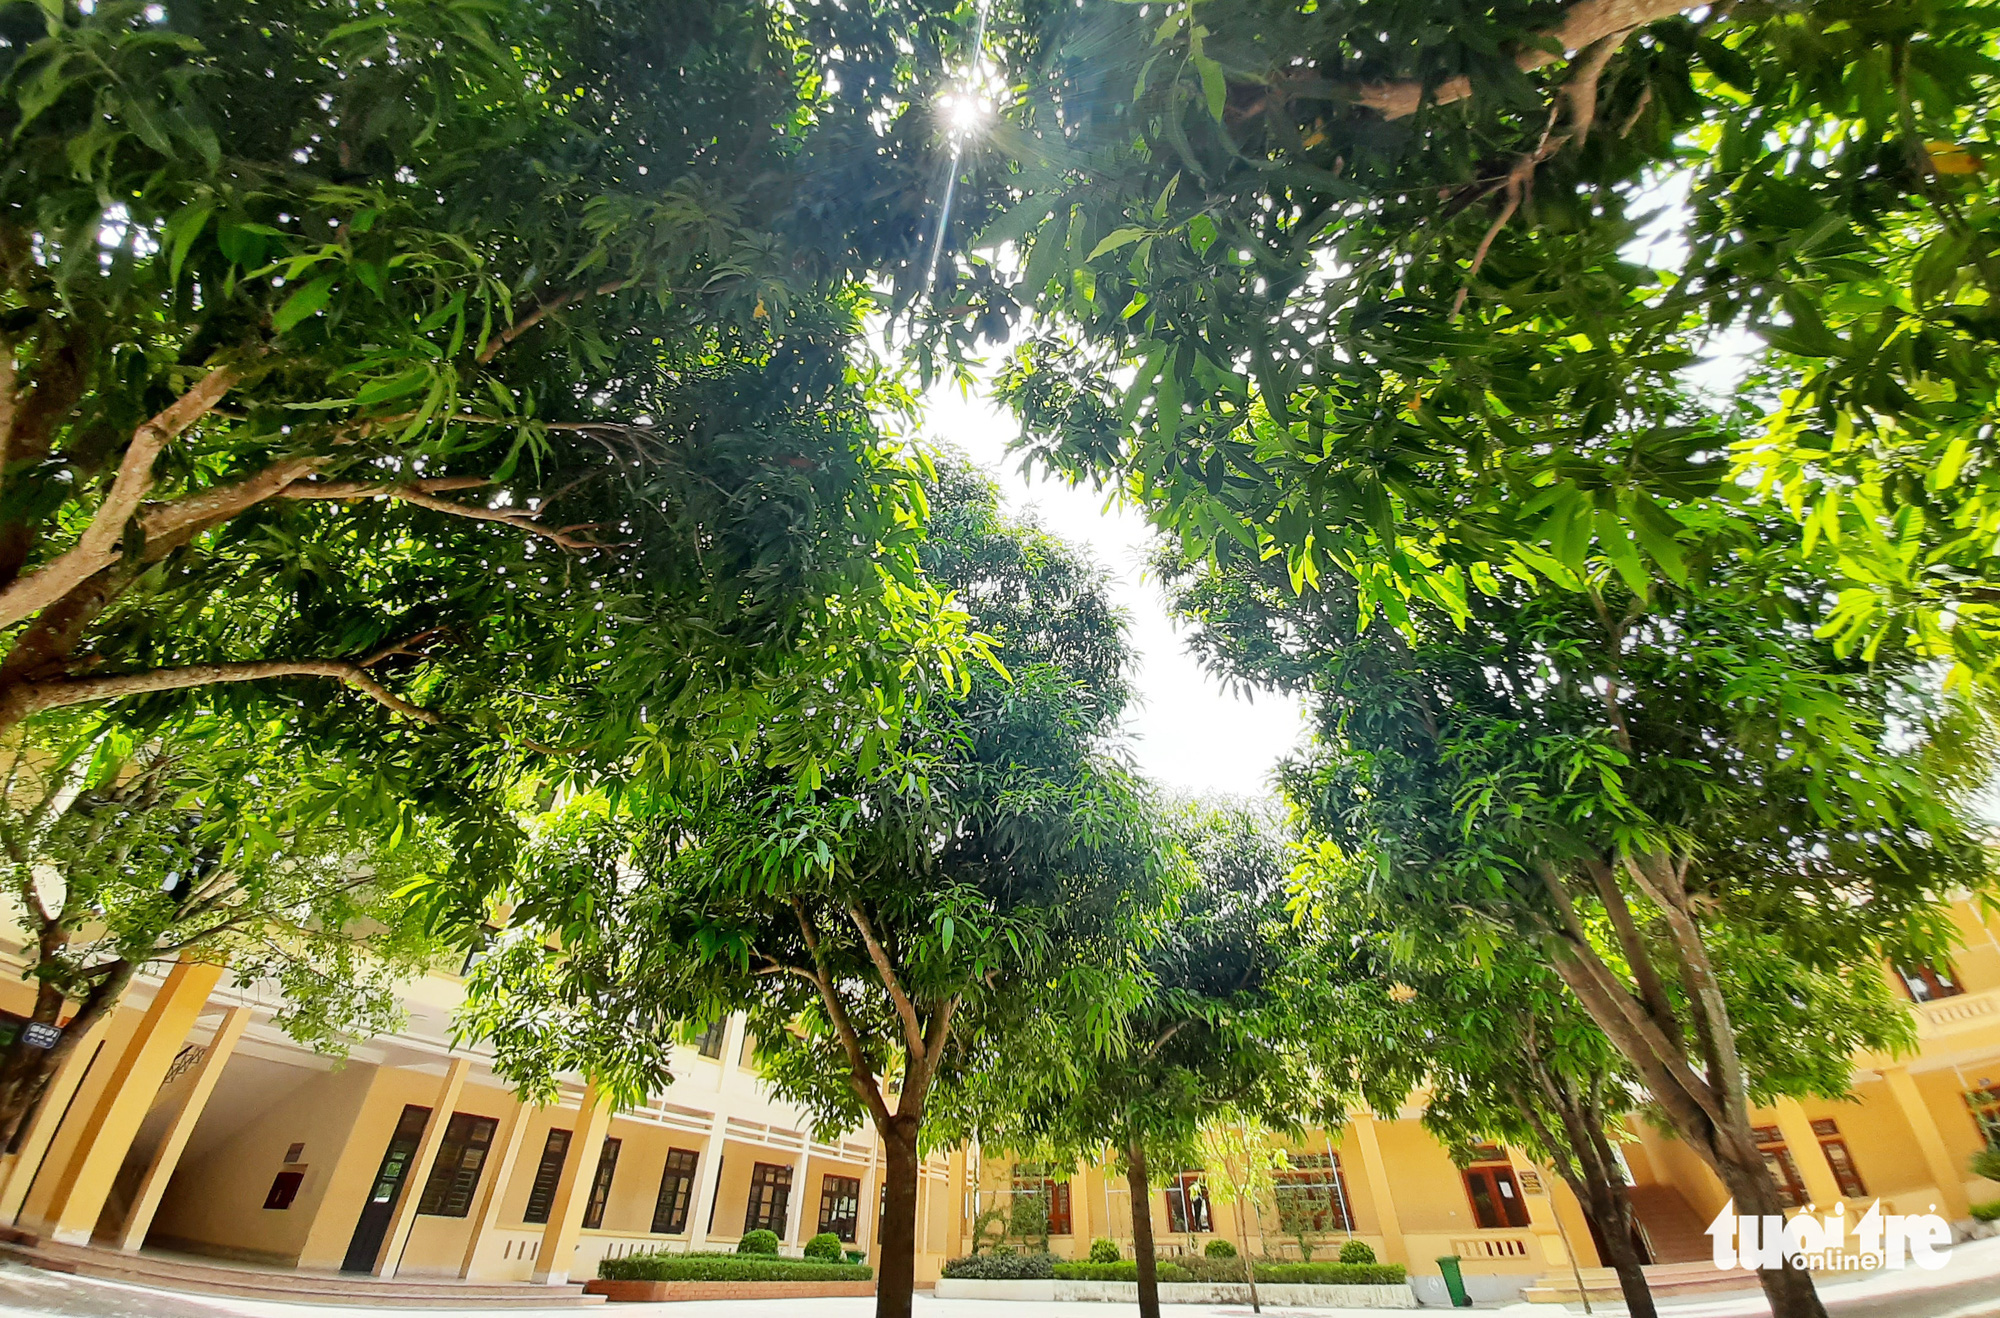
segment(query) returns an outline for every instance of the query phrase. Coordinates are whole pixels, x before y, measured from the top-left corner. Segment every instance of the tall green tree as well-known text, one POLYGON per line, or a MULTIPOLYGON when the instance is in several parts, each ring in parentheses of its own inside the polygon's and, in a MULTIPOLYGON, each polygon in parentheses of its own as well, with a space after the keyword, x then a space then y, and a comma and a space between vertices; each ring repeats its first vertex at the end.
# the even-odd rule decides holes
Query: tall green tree
POLYGON ((1027 1042, 1035 1050, 1005 1078, 1009 1092, 979 1131, 982 1142, 1067 1161, 1096 1161, 1108 1147, 1127 1176, 1141 1314, 1157 1318, 1159 1303, 1151 1210, 1153 1168, 1201 1166, 1200 1132, 1219 1121, 1248 1121, 1257 1127, 1296 1131, 1310 1121, 1332 1127, 1344 1119, 1343 1097, 1310 1068, 1313 981, 1285 901, 1289 856, 1272 821, 1256 809, 1234 803, 1196 802, 1183 805, 1166 823, 1184 875, 1172 907, 1163 913, 1158 937, 1142 955, 1147 994, 1128 1015, 1120 1046, 1108 1049, 1053 1018, 1027 1042))
MULTIPOLYGON (((1750 1105, 1769 1093, 1845 1093, 1856 1046, 1896 1048, 1907 1036, 1880 983, 1883 958, 1920 958, 1949 942, 1946 900, 1989 879, 1962 804, 1987 759, 1982 737, 1967 746, 1954 728, 1964 708, 1937 695, 1933 669, 1845 660, 1819 630, 1828 601, 1774 528, 1760 540, 1754 523, 1711 541, 1711 554, 1690 565, 1690 587, 1636 596, 1607 572, 1575 591, 1543 593, 1509 579, 1471 597, 1463 624, 1438 609, 1412 613, 1409 630, 1363 626, 1356 592, 1293 595, 1280 563, 1196 566, 1181 580, 1181 601, 1208 656, 1233 677, 1302 687, 1314 707, 1320 744, 1286 786, 1331 853, 1363 868, 1366 909, 1408 937, 1458 939, 1471 955, 1526 938, 1625 1058, 1672 1128, 1717 1174, 1745 1213, 1783 1210, 1748 1125, 1750 1105), (1825 1046, 1797 1047, 1807 1021, 1825 1046), (1815 999, 1858 1009, 1810 1012, 1815 999)), ((1789 1267, 1761 1274, 1776 1314, 1819 1314, 1809 1277, 1789 1267)))
POLYGON ((1007 211, 980 240, 1040 321, 1011 378, 1035 452, 1073 477, 1118 483, 1189 544, 1281 554, 1301 581, 1343 574, 1394 610, 1409 595, 1460 612, 1468 570, 1518 570, 1565 587, 1593 561, 1679 580, 1685 511, 1744 482, 1782 499, 1844 594, 1829 630, 1857 653, 1905 643, 1985 672, 1994 662, 1994 298, 2000 291, 1999 47, 1984 3, 1681 4, 1674 0, 1404 4, 1370 0, 1138 6, 1094 2, 1028 9, 995 47, 1020 87, 965 180, 1007 211), (1740 356, 1745 386, 1711 397, 1689 370, 1713 355, 1740 356))
POLYGON ((1004 665, 972 668, 960 695, 930 700, 905 722, 892 755, 864 755, 811 781, 749 759, 674 797, 631 792, 618 801, 580 800, 553 818, 520 875, 509 936, 482 961, 471 987, 466 1029, 493 1039, 504 1074, 545 1090, 561 1070, 582 1069, 629 1099, 667 1080, 673 1035, 685 1024, 746 1010, 767 1084, 807 1108, 825 1134, 872 1123, 887 1153, 876 1311, 887 1318, 910 1313, 920 1159, 925 1149, 966 1132, 989 1074, 1017 1066, 1015 1040, 1056 1017, 1105 1044, 1139 995, 1134 945, 1147 935, 1162 878, 1146 793, 1114 751, 1127 652, 1098 574, 1060 541, 1001 518, 988 483, 948 467, 935 493, 926 571, 956 592, 1004 665))
POLYGON ((768 752, 812 760, 811 717, 832 680, 849 707, 905 678, 902 621, 925 633, 936 608, 913 584, 915 474, 881 438, 870 411, 907 401, 891 377, 855 356, 870 271, 908 256, 878 226, 899 213, 908 173, 884 167, 879 194, 837 186, 835 161, 893 156, 900 116, 853 104, 927 65, 893 42, 923 35, 911 14, 847 21, 832 7, 649 0, 551 4, 400 1, 362 8, 307 0, 75 4, 10 2, 0 21, 0 628, 0 727, 45 709, 100 702, 294 711, 394 755, 425 728, 444 754, 475 764, 556 750, 589 773, 779 726, 768 752), (836 93, 819 43, 842 46, 856 67, 836 93))

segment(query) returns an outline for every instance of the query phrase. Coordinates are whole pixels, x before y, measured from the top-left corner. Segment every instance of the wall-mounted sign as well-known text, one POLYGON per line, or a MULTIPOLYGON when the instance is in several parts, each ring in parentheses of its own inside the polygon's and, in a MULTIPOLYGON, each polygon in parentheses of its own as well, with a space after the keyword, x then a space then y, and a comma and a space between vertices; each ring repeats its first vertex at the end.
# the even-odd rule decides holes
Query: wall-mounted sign
POLYGON ((51 1049, 62 1038, 62 1030, 55 1025, 41 1022, 30 1022, 24 1026, 21 1038, 27 1046, 40 1049, 51 1049))
POLYGON ((1531 1169, 1521 1169, 1518 1174, 1519 1185, 1524 1194, 1540 1194, 1544 1192, 1539 1172, 1531 1169))

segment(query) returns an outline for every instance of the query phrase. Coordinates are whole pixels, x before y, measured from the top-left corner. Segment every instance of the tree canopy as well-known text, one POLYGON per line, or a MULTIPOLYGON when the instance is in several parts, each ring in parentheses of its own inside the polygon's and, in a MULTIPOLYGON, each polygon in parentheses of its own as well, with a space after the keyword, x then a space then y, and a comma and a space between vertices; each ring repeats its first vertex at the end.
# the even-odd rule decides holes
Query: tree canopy
POLYGON ((536 1091, 575 1068, 629 1098, 668 1080, 672 1040, 685 1026, 746 1008, 766 1083, 808 1109, 826 1134, 872 1122, 888 1153, 877 1311, 906 1315, 912 1294, 919 1153, 970 1128, 984 1076, 1015 1066, 1014 1041, 1057 1019, 1104 1043, 1116 1037, 1139 992, 1134 949, 1149 935, 1164 877, 1148 799, 1111 744, 1125 697, 1120 619, 1105 601, 1099 576, 1058 540, 1000 518, 990 486, 948 466, 935 489, 926 569, 959 592, 1001 664, 974 668, 964 693, 911 710, 889 755, 863 751, 812 782, 749 758, 682 792, 575 800, 547 821, 543 845, 529 849, 514 892, 511 927, 473 976, 466 1028, 493 1040, 501 1070, 536 1091))

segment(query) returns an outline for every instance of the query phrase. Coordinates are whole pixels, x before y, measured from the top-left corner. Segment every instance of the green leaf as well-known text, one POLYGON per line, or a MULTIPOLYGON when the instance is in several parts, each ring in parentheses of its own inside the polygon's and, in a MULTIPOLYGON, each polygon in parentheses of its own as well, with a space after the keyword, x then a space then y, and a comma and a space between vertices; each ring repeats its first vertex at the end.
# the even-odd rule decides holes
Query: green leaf
POLYGON ((1147 229, 1135 227, 1122 227, 1112 231, 1091 250, 1087 259, 1093 261, 1107 252, 1117 250, 1146 236, 1147 229))
POLYGON ((328 303, 335 280, 334 275, 323 275, 293 292, 273 317, 273 328, 279 334, 285 333, 304 320, 318 313, 328 303))

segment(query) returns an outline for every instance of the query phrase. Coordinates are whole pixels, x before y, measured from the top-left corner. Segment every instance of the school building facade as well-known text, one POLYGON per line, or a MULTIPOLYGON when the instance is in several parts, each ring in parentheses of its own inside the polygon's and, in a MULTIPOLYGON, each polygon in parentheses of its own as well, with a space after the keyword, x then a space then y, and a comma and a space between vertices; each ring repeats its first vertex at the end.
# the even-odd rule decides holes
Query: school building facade
MULTIPOLYGON (((728 1249, 749 1229, 774 1230, 789 1254, 823 1230, 873 1259, 883 1160, 871 1131, 816 1141, 804 1114, 763 1085, 740 1016, 677 1051, 674 1084, 638 1109, 614 1112, 582 1083, 546 1107, 519 1101, 479 1049, 453 1048, 448 1032, 463 980, 447 966, 406 987, 404 1031, 361 1043, 340 1063, 300 1048, 270 1023, 276 1002, 265 986, 236 984, 225 968, 184 961, 137 981, 118 1010, 78 1044, 0 1172, 0 1226, 64 1245, 164 1261, 198 1259, 303 1276, 564 1285, 594 1277, 599 1260, 642 1251, 728 1249)), ((1515 1149, 1491 1148, 1464 1170, 1423 1130, 1414 1107, 1388 1119, 1357 1111, 1342 1129, 1299 1142, 1274 1202, 1244 1214, 1203 1200, 1200 1168, 1158 1169, 1149 1209, 1161 1253, 1197 1251, 1220 1235, 1255 1253, 1297 1257, 1303 1212, 1307 1247, 1324 1259, 1351 1237, 1421 1277, 1446 1253, 1502 1291, 1599 1262, 1590 1227, 1565 1187, 1515 1149)), ((1955 910, 1963 944, 1946 963, 1904 969, 1893 976, 1915 1019, 1920 1048, 1906 1057, 1862 1057, 1847 1100, 1781 1102, 1756 1117, 1773 1170, 1798 1204, 1941 1213, 1956 1222, 2000 1187, 1971 1176, 1967 1162, 2000 1128, 2000 927, 1964 903, 1955 910)), ((1130 1254, 1131 1210, 1123 1176, 1102 1163, 1055 1174, 969 1149, 934 1154, 925 1163, 919 1205, 919 1283, 970 1247, 984 1210, 1027 1192, 1048 1202, 1051 1249, 1078 1258, 1102 1235, 1130 1254)), ((1661 1264, 1708 1257, 1702 1230, 1728 1195, 1683 1144, 1637 1122, 1623 1150, 1649 1255, 1661 1264)), ((27 1013, 18 930, 1 948, 0 1011, 27 1013)))

